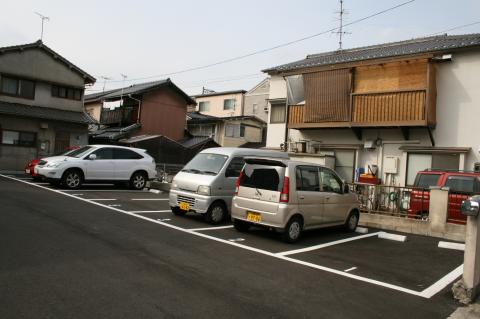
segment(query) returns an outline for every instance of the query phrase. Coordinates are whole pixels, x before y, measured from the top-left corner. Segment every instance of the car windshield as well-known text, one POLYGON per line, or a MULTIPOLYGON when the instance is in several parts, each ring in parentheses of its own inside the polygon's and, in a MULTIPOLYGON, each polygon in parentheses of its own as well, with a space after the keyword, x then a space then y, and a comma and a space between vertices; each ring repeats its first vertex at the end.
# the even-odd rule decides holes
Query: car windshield
POLYGON ((418 174, 415 181, 414 185, 415 187, 424 188, 429 188, 432 186, 436 186, 438 181, 440 177, 440 174, 418 174))
POLYGON ((88 152, 94 147, 91 146, 85 146, 71 152, 67 154, 64 155, 71 157, 79 158, 86 154, 88 152))
POLYGON ((217 175, 224 165, 228 157, 225 155, 204 153, 200 153, 191 160, 181 171, 198 174, 204 174, 217 175))

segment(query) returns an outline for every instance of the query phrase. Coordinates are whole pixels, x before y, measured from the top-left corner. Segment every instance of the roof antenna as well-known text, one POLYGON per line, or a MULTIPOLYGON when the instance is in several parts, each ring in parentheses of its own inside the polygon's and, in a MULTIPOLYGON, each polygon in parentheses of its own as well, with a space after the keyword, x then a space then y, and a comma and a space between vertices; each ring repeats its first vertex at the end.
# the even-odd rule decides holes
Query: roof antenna
POLYGON ((100 78, 104 80, 103 87, 102 93, 103 92, 105 91, 105 88, 107 80, 112 80, 112 78, 110 77, 104 76, 100 76, 100 78))
POLYGON ((340 11, 335 12, 339 14, 339 27, 337 31, 333 33, 335 33, 338 35, 339 39, 339 46, 338 50, 342 50, 343 46, 343 36, 347 34, 351 34, 351 32, 348 32, 344 31, 343 26, 344 15, 348 14, 348 11, 345 10, 343 6, 343 1, 345 0, 339 0, 340 7, 340 11))
POLYGON ((125 83, 125 81, 128 76, 122 73, 120 74, 123 79, 122 83, 121 96, 121 105, 123 105, 123 95, 125 83))
POLYGON ((41 36, 40 40, 43 41, 44 25, 44 23, 49 21, 50 19, 49 17, 45 16, 38 12, 33 12, 36 14, 41 18, 41 36))

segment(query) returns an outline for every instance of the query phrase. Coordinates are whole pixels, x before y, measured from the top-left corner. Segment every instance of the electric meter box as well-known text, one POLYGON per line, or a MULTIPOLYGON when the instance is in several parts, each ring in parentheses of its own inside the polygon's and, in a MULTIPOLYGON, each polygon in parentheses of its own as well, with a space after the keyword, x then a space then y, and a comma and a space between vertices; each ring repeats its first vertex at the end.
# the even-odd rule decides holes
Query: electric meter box
POLYGON ((399 159, 398 157, 392 156, 386 156, 384 159, 383 168, 383 172, 389 174, 396 174, 398 173, 399 159))

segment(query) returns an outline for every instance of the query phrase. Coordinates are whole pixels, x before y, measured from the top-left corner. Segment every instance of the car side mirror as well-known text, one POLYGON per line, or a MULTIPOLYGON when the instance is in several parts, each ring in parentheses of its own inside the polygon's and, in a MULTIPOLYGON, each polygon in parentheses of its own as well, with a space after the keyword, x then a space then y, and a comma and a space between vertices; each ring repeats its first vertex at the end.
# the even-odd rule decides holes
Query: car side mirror
POLYGON ((474 217, 478 216, 480 208, 480 206, 479 202, 472 200, 466 200, 462 202, 461 209, 462 214, 463 214, 467 216, 474 216, 474 217))
POLYGON ((95 160, 97 158, 96 154, 90 154, 88 157, 89 160, 95 160))
POLYGON ((349 193, 350 189, 348 184, 344 183, 346 184, 343 184, 343 193, 349 193))

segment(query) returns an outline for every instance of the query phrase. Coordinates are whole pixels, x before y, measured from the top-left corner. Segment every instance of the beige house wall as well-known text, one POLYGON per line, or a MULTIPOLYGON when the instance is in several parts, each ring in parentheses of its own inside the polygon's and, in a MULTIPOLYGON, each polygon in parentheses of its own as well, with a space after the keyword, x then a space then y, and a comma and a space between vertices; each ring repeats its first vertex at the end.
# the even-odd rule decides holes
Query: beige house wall
POLYGON ((85 104, 85 111, 98 121, 100 121, 101 114, 102 108, 102 103, 98 102, 93 103, 85 104))
POLYGON ((244 114, 242 114, 244 102, 244 95, 241 93, 234 94, 228 94, 215 96, 197 97, 195 99, 197 103, 196 110, 199 111, 199 106, 200 102, 208 101, 210 102, 209 111, 203 111, 200 113, 207 115, 218 117, 240 116, 244 114), (236 99, 235 106, 234 110, 223 110, 224 104, 225 99, 236 99))

